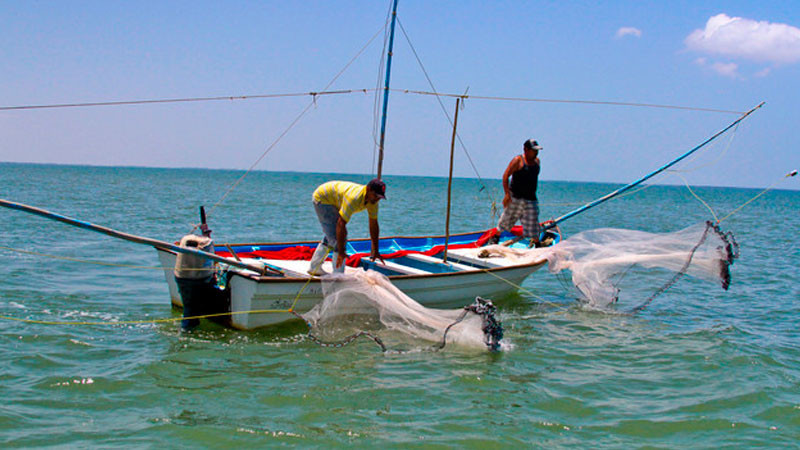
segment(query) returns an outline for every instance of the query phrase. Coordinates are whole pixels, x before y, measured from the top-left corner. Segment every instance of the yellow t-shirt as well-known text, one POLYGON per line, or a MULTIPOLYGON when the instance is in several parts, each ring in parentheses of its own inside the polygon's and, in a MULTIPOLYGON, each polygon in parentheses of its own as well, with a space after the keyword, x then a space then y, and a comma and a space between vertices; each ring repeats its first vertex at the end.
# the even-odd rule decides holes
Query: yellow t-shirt
POLYGON ((370 218, 377 219, 378 215, 378 203, 366 204, 365 199, 367 190, 367 186, 345 181, 330 181, 319 186, 314 192, 312 197, 313 201, 318 203, 336 206, 342 219, 348 222, 353 214, 366 209, 370 218))

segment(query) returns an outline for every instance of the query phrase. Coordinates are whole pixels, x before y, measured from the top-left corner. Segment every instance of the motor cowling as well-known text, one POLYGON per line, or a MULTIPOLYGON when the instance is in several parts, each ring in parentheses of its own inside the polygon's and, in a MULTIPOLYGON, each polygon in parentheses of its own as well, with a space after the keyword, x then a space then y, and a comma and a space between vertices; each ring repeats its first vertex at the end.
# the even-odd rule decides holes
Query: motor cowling
MULTIPOLYGON (((214 266, 212 260, 195 255, 180 253, 177 256, 174 271, 175 277, 186 279, 204 279, 213 277, 214 273, 214 266)), ((210 253, 214 253, 213 239, 209 237, 190 234, 181 238, 179 245, 184 248, 191 248, 210 253)))

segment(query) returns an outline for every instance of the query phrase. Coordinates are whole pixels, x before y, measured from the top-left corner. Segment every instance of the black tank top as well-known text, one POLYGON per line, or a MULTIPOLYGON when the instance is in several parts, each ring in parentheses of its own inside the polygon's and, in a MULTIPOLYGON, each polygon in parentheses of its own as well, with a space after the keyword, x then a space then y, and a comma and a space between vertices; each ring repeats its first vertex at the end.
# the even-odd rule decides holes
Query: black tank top
POLYGON ((513 197, 536 201, 537 199, 536 193, 538 182, 538 178, 540 171, 540 165, 536 163, 528 166, 523 155, 523 168, 513 173, 511 177, 511 182, 510 189, 513 197))

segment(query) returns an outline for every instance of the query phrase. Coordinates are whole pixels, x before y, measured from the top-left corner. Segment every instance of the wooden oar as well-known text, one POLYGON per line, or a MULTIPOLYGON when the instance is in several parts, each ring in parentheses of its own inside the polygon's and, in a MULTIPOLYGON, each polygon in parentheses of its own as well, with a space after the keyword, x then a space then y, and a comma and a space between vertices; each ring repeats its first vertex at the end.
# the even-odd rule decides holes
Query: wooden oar
POLYGON ((140 244, 148 245, 163 250, 170 250, 175 252, 193 255, 225 264, 249 270, 266 276, 268 272, 265 267, 257 266, 219 256, 215 254, 195 249, 180 247, 180 246, 157 240, 125 233, 105 227, 82 221, 58 214, 42 209, 23 204, 2 199, 0 199, 0 206, 25 212, 40 216, 48 219, 57 221, 81 228, 101 233, 112 237, 121 239, 140 244))

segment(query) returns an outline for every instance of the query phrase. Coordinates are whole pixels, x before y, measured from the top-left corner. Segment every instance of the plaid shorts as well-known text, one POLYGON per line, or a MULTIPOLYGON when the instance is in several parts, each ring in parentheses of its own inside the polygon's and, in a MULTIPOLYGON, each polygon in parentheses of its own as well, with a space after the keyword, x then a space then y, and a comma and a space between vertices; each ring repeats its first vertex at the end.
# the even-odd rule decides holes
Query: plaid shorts
POLYGON ((510 231, 511 227, 520 219, 523 227, 523 235, 525 239, 538 238, 541 232, 541 227, 538 220, 539 212, 538 202, 533 200, 529 200, 518 198, 512 196, 510 204, 504 210, 499 220, 497 227, 499 231, 510 231))

